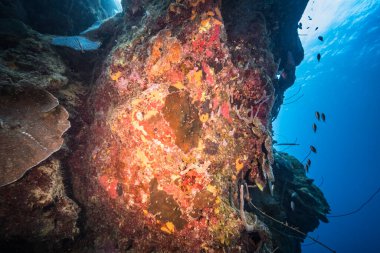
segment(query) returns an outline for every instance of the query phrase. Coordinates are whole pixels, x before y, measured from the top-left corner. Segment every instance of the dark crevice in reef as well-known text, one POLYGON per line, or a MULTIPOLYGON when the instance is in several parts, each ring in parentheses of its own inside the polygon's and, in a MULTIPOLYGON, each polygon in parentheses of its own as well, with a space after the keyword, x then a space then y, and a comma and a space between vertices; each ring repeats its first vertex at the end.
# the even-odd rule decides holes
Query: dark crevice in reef
MULTIPOLYGON (((65 140, 60 150, 30 170, 17 182, 0 188, 0 252, 159 252, 164 251, 199 252, 203 250, 257 252, 298 253, 305 236, 288 227, 297 227, 303 234, 312 231, 322 222, 327 222, 328 205, 322 193, 306 175, 302 163, 285 153, 272 151, 271 120, 275 118, 283 101, 283 93, 295 82, 295 68, 303 60, 303 49, 297 33, 297 24, 306 5, 307 0, 243 0, 239 1, 187 0, 180 1, 138 0, 122 0, 124 12, 114 16, 83 36, 102 43, 98 50, 90 51, 52 46, 50 34, 76 35, 96 21, 111 16, 113 8, 108 1, 52 1, 0 0, 0 86, 11 85, 49 91, 68 112, 71 127, 63 136, 65 140), (245 182, 249 188, 243 195, 244 210, 240 210, 239 187, 245 182), (249 224, 255 224, 253 231, 249 231, 249 224), (285 73, 277 80, 277 72, 285 73)), ((4 133, 4 123, 0 120, 0 134, 4 133)), ((20 158, 25 146, 19 145, 20 158)), ((36 119, 34 128, 42 124, 36 119)))
POLYGON ((53 49, 61 56, 71 75, 83 82, 87 86, 92 86, 101 73, 101 69, 104 61, 110 51, 117 41, 124 29, 123 17, 121 14, 117 14, 102 24, 97 30, 86 33, 86 36, 92 40, 101 42, 102 44, 98 50, 90 51, 72 50, 71 48, 63 47, 57 47, 53 49))
POLYGON ((96 21, 108 18, 114 14, 116 9, 116 6, 113 0, 103 0, 99 1, 85 0, 78 1, 72 0, 53 0, 49 1, 41 0, 0 0, 0 18, 6 18, 17 19, 30 26, 36 31, 47 34, 62 35, 73 35, 78 34, 90 26, 96 21))

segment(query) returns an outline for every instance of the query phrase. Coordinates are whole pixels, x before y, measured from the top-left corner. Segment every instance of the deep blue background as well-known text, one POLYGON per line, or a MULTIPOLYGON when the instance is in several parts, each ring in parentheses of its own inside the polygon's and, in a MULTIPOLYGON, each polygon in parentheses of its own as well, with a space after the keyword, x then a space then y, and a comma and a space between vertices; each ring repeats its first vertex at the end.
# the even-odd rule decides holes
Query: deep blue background
MULTIPOLYGON (((280 142, 292 142, 296 139, 300 146, 286 149, 286 151, 302 160, 308 152, 311 144, 316 146, 319 152, 311 157, 312 163, 309 175, 323 191, 332 209, 331 214, 339 214, 348 212, 357 208, 376 190, 380 187, 380 29, 380 1, 370 1, 356 0, 351 8, 344 11, 350 14, 339 22, 333 22, 322 30, 314 32, 317 22, 325 17, 315 17, 298 32, 304 34, 305 60, 297 69, 297 80, 293 87, 287 91, 286 97, 291 97, 302 87, 298 95, 285 101, 289 103, 303 95, 298 101, 283 106, 274 126, 275 139, 280 142), (316 110, 325 112, 327 118, 326 123, 317 122, 314 114, 316 110), (318 123, 317 133, 312 132, 312 122, 318 123), (321 63, 317 62, 316 55, 319 51, 322 55, 321 63), (323 43, 317 40, 317 35, 323 35, 325 39, 323 43), (305 31, 307 25, 314 27, 305 31)), ((360 212, 347 217, 337 218, 330 218, 330 223, 322 224, 312 235, 341 253, 359 252, 364 253, 380 253, 380 193, 360 212)), ((303 253, 319 253, 328 251, 307 239, 303 247, 303 253)), ((278 147, 279 151, 286 147, 278 147)), ((339 10, 335 15, 340 16, 339 10)), ((305 15, 310 15, 310 10, 305 15)))

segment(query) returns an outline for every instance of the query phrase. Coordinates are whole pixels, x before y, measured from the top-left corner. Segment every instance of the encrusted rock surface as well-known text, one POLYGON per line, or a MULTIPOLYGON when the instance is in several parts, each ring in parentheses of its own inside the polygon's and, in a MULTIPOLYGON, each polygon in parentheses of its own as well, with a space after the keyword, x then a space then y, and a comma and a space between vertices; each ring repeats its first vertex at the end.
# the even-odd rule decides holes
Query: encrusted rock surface
POLYGON ((84 35, 101 42, 103 47, 93 52, 84 52, 50 46, 50 37, 32 31, 17 19, 2 20, 17 29, 0 26, 0 31, 7 36, 0 44, 1 76, 4 84, 33 86, 46 89, 56 96, 69 112, 72 126, 65 137, 65 147, 46 161, 31 170, 18 182, 0 189, 3 199, 0 218, 10 217, 0 234, 1 246, 13 247, 20 241, 32 247, 33 251, 114 252, 273 252, 300 252, 300 243, 305 236, 290 231, 287 226, 298 227, 304 234, 316 228, 320 220, 325 221, 328 206, 321 193, 306 176, 300 163, 285 154, 273 152, 271 121, 276 116, 284 91, 295 81, 294 70, 304 56, 297 33, 297 22, 307 2, 303 0, 283 1, 263 1, 159 0, 126 0, 122 3, 126 11, 84 35), (34 197, 44 189, 43 203, 34 197), (12 215, 12 208, 28 204, 12 215), (276 77, 278 72, 283 72, 279 81, 276 77), (291 210, 292 200, 296 208, 291 210), (26 193, 21 199, 19 192, 26 193))
POLYGON ((65 239, 70 240, 77 236, 79 232, 77 224, 79 209, 78 205, 72 200, 66 196, 64 182, 62 176, 62 169, 59 161, 55 159, 51 159, 30 171, 23 179, 12 184, 0 188, 0 247, 3 252, 42 252, 51 251, 56 247, 61 248, 59 242, 65 239))
POLYGON ((64 73, 68 70, 61 58, 49 45, 49 38, 38 33, 20 21, 15 19, 1 19, 0 31, 2 38, 0 44, 0 84, 14 84, 44 88, 51 90, 58 90, 63 88, 69 82, 64 73))
MULTIPOLYGON (((239 205, 239 186, 245 182, 260 189, 256 196, 269 191, 275 179, 272 169, 273 160, 271 130, 271 112, 276 93, 274 88, 275 76, 278 67, 271 47, 268 24, 263 13, 250 7, 248 3, 228 3, 221 12, 222 4, 211 1, 150 1, 140 2, 135 0, 136 10, 144 9, 138 29, 120 37, 119 42, 111 52, 89 101, 88 112, 91 123, 80 135, 81 147, 71 161, 73 170, 74 194, 79 201, 84 203, 87 217, 86 229, 97 243, 96 247, 112 247, 116 249, 131 247, 138 251, 161 250, 177 251, 194 252, 205 250, 242 250, 253 251, 265 246, 266 251, 274 250, 275 243, 270 243, 271 233, 264 223, 250 235, 252 244, 249 250, 245 248, 247 239, 243 239, 246 227, 235 207, 239 205), (231 15, 224 19, 222 14, 230 11, 231 15), (90 185, 83 190, 80 185, 90 185)), ((126 17, 138 19, 139 11, 129 10, 126 17)))

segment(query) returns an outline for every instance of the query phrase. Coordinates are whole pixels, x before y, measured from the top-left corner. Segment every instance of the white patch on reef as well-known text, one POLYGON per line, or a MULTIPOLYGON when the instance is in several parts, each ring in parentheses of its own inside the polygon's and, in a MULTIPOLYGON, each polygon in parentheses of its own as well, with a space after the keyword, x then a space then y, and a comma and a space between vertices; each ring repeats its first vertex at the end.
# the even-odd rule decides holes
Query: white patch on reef
POLYGON ((121 12, 122 11, 121 0, 114 0, 114 1, 116 5, 118 10, 116 11, 121 12))

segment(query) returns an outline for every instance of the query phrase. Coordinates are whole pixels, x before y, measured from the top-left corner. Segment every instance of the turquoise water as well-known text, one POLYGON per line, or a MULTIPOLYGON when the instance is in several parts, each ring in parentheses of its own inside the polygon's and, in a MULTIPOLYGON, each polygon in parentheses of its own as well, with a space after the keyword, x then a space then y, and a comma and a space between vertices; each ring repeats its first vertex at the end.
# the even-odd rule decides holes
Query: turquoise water
MULTIPOLYGON (((304 28, 299 31, 305 50, 305 60, 297 69, 297 80, 293 87, 286 92, 286 100, 274 125, 275 138, 280 142, 298 142, 300 146, 289 148, 279 146, 278 150, 284 150, 302 160, 309 151, 309 145, 315 145, 319 152, 311 156, 312 163, 309 174, 321 188, 330 204, 332 215, 347 213, 359 207, 375 191, 380 187, 380 83, 379 79, 380 69, 380 1, 326 0, 310 2, 302 20, 304 28), (315 110, 326 113, 326 123, 318 122, 314 114, 315 110), (317 123, 318 128, 315 134, 312 129, 313 122, 317 123), (317 62, 316 56, 320 52, 322 56, 321 63, 317 62), (324 43, 317 39, 318 35, 324 36, 324 43)), ((349 216, 337 218, 330 218, 330 223, 323 224, 311 234, 337 251, 347 253, 354 252, 373 253, 380 252, 380 194, 359 212, 349 216)), ((304 253, 328 252, 307 238, 303 246, 304 253)))

